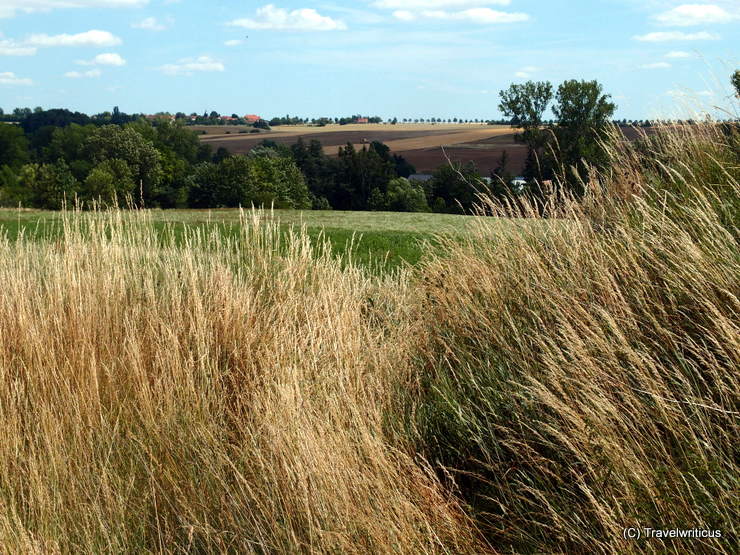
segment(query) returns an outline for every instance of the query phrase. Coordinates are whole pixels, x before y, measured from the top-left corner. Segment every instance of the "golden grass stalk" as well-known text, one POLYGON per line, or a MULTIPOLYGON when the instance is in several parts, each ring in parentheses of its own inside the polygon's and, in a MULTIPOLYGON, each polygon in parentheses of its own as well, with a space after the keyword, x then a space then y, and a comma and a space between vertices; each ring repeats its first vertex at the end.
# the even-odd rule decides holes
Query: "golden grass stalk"
POLYGON ((0 398, 0 542, 8 551, 121 552, 125 551, 384 552, 474 551, 473 534, 457 504, 386 430, 383 422, 393 404, 389 383, 402 382, 410 371, 403 339, 412 325, 399 305, 407 286, 398 278, 387 284, 373 283, 351 264, 343 270, 324 245, 312 248, 305 233, 294 231, 281 241, 277 224, 257 213, 244 215, 237 238, 204 229, 187 231, 178 243, 172 233, 156 234, 146 213, 69 214, 59 242, 0 241, 0 398), (368 299, 375 299, 375 318, 369 314, 368 299), (379 325, 392 318, 393 328, 379 325))

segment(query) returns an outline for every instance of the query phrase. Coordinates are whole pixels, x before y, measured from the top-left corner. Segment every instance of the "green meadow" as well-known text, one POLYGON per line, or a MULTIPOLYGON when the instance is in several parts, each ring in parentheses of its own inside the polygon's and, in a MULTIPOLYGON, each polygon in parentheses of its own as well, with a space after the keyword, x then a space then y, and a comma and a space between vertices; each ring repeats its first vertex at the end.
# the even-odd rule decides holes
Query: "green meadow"
MULTIPOLYGON (((351 251, 351 258, 356 264, 375 271, 383 272, 418 263, 426 249, 433 248, 439 235, 465 234, 476 217, 448 214, 336 211, 271 210, 266 212, 267 218, 274 218, 283 230, 303 228, 314 244, 323 237, 330 242, 334 253, 346 257, 351 251)), ((151 210, 146 212, 152 219, 155 228, 162 232, 167 229, 180 236, 185 228, 217 228, 222 233, 228 235, 237 233, 240 225, 240 209, 188 210, 151 210)), ((54 239, 61 234, 65 212, 19 209, 0 209, 0 231, 14 241, 21 234, 34 239, 54 239)))

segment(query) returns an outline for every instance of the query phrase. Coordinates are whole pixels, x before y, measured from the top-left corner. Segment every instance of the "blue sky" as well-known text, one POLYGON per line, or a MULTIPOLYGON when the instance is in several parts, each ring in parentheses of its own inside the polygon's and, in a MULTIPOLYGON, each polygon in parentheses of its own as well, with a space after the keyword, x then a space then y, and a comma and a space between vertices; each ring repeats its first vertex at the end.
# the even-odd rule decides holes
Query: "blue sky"
POLYGON ((125 112, 184 111, 274 115, 337 116, 358 113, 388 117, 499 118, 497 92, 509 84, 529 79, 559 81, 572 78, 598 79, 618 104, 618 118, 677 117, 688 111, 730 105, 729 73, 740 63, 740 0, 685 1, 651 0, 333 0, 0 0, 0 106, 7 111, 17 106, 67 107, 91 113, 110 109, 116 104, 125 112))

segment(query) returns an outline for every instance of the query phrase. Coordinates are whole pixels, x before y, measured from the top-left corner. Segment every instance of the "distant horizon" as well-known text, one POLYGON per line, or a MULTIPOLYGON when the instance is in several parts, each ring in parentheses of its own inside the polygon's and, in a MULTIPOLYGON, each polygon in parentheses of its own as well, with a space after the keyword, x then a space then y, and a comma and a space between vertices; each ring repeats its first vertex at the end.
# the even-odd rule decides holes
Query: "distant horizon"
POLYGON ((182 112, 254 113, 272 118, 287 113, 313 118, 362 113, 379 117, 500 119, 498 92, 513 82, 544 79, 556 85, 567 79, 598 80, 617 105, 616 120, 683 119, 706 112, 718 117, 731 107, 728 77, 737 66, 740 49, 740 6, 736 0, 606 0, 597 6, 585 0, 544 4, 535 0, 359 0, 348 6, 330 1, 292 0, 245 3, 226 0, 216 3, 173 0, 1 0, 0 11, 0 105, 7 113, 16 107, 63 107, 93 115, 117 107, 128 113, 170 112, 176 103, 182 112))
MULTIPOLYGON (((292 125, 320 125, 312 122, 322 119, 328 119, 326 125, 358 125, 362 126, 371 125, 438 124, 453 125, 458 124, 475 124, 484 125, 494 122, 489 125, 512 125, 507 122, 505 117, 499 116, 495 118, 462 118, 458 117, 440 118, 436 116, 412 118, 406 116, 400 117, 396 116, 384 117, 373 114, 366 114, 362 113, 361 117, 380 118, 381 122, 354 122, 338 123, 333 120, 351 117, 360 113, 333 116, 325 115, 312 117, 295 114, 269 115, 255 114, 268 123, 275 118, 282 118, 286 116, 309 121, 275 124, 275 128, 292 125), (428 121, 436 117, 439 121, 428 121), (397 119, 396 124, 392 123, 392 119, 397 119)), ((87 112, 80 110, 73 110, 64 106, 44 107, 17 106, 9 110, 3 108, 5 117, 11 116, 14 108, 34 110, 40 108, 45 111, 56 110, 67 110, 83 114, 91 118, 105 114, 112 114, 114 108, 119 108, 120 113, 131 116, 170 116, 174 117, 178 114, 185 114, 188 118, 194 114, 201 118, 205 112, 186 112, 182 110, 162 110, 155 112, 127 111, 119 106, 97 112, 87 112)), ((616 116, 610 121, 617 122, 649 122, 653 123, 687 121, 700 121, 692 117, 658 118, 625 118, 616 116)), ((727 121, 736 121, 740 120, 740 115, 728 116, 723 117, 713 117, 712 121, 722 122, 727 121)), ((222 112, 217 111, 220 117, 230 117, 235 113, 242 119, 247 113, 240 114, 232 111, 222 112)), ((224 123, 223 127, 252 125, 248 122, 241 124, 234 124, 224 123)), ((547 124, 556 122, 553 118, 548 118, 543 122, 547 124)))

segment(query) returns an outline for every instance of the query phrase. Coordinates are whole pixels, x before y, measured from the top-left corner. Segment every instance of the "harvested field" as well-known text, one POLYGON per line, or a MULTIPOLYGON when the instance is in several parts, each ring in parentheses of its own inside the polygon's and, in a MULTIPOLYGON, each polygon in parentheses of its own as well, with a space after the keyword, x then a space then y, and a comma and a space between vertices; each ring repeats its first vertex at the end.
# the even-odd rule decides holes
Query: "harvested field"
POLYGON ((516 174, 520 171, 526 158, 526 148, 514 142, 514 131, 510 127, 475 124, 408 124, 396 125, 372 124, 368 125, 356 124, 354 125, 317 127, 309 126, 280 126, 271 131, 258 134, 233 133, 228 135, 222 133, 227 127, 219 127, 221 133, 212 133, 213 129, 203 128, 209 133, 201 137, 201 141, 210 144, 215 148, 223 147, 235 154, 244 154, 266 139, 287 145, 294 144, 300 137, 305 141, 320 140, 328 155, 336 156, 339 147, 351 142, 357 149, 362 148, 364 142, 380 141, 388 145, 392 152, 403 156, 416 166, 417 172, 430 172, 449 160, 464 163, 472 160, 484 176, 498 165, 503 150, 508 150, 510 159, 509 171, 516 174))
POLYGON ((426 149, 398 152, 415 167, 418 173, 431 173, 442 164, 446 163, 448 159, 452 162, 464 163, 473 161, 481 175, 488 176, 492 170, 498 166, 503 150, 507 150, 509 158, 507 169, 512 174, 520 173, 526 160, 527 150, 523 145, 515 144, 511 146, 485 149, 471 148, 472 145, 456 145, 450 148, 435 147, 426 149))

